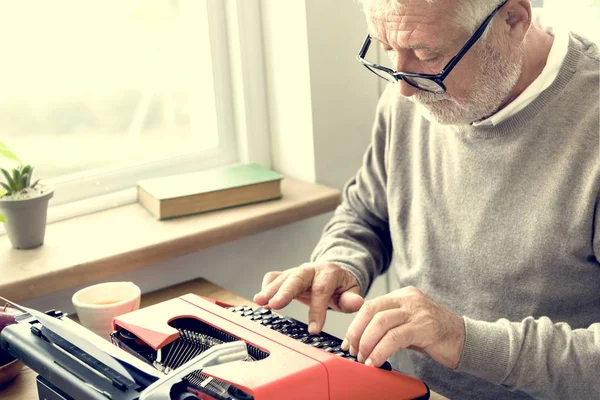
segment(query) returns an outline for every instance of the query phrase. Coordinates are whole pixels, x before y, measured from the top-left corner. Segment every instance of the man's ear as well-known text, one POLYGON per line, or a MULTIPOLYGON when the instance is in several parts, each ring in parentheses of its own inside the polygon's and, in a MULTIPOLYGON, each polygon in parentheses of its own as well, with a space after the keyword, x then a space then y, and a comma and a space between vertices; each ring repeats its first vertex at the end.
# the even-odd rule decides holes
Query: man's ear
POLYGON ((516 45, 520 45, 523 41, 532 23, 532 12, 530 0, 509 0, 500 11, 499 16, 503 25, 502 30, 510 41, 516 45))

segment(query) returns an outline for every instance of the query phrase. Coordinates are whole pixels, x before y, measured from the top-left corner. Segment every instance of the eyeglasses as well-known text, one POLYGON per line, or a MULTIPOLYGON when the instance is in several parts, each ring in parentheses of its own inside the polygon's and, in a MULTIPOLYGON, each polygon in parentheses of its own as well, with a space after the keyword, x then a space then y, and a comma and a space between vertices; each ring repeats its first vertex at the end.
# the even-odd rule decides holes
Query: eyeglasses
POLYGON ((370 46, 372 38, 368 34, 357 56, 358 61, 362 63, 366 68, 380 77, 394 83, 402 80, 416 88, 428 92, 439 94, 447 92, 443 81, 468 51, 484 33, 488 25, 498 11, 505 5, 508 0, 503 0, 483 22, 462 48, 457 55, 450 60, 440 73, 436 74, 424 74, 399 72, 381 65, 364 60, 370 46))

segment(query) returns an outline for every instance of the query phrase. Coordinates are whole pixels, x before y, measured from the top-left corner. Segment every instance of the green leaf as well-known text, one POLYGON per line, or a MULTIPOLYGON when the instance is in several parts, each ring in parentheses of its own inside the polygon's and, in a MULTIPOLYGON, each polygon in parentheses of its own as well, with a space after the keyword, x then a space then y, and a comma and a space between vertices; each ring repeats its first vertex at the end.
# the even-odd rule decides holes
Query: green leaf
POLYGON ((19 191, 20 172, 19 171, 18 169, 13 169, 12 172, 12 176, 10 185, 13 192, 15 192, 19 191))
POLYGON ((25 174, 32 174, 33 170, 33 167, 30 165, 25 165, 21 170, 22 173, 25 174))
POLYGON ((0 223, 5 223, 7 222, 6 218, 4 214, 0 212, 0 223))
POLYGON ((38 184, 40 180, 39 179, 37 180, 29 187, 34 188, 35 188, 37 184, 38 184))
POLYGON ((27 188, 30 187, 31 180, 33 172, 33 167, 30 165, 26 165, 22 170, 22 176, 26 178, 25 180, 21 179, 21 180, 23 184, 23 188, 27 188))
POLYGON ((3 174, 6 180, 8 185, 11 186, 12 186, 12 179, 9 173, 6 169, 2 168, 0 168, 0 170, 3 174))
POLYGON ((29 175, 25 174, 26 175, 22 175, 20 181, 20 189, 23 189, 28 187, 27 184, 29 175))
POLYGON ((5 190, 7 195, 11 194, 12 192, 11 188, 5 183, 4 182, 0 182, 0 186, 2 186, 5 190))
POLYGON ((13 152, 5 148, 1 148, 0 146, 0 155, 6 158, 14 161, 20 163, 18 164, 22 164, 22 162, 20 158, 13 152))

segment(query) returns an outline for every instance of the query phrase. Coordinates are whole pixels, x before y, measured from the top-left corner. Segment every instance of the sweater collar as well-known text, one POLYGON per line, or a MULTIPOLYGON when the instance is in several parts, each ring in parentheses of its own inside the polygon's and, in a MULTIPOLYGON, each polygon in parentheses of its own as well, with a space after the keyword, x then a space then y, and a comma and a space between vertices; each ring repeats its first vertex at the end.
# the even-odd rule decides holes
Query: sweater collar
POLYGON ((538 95, 536 99, 520 111, 496 125, 486 125, 478 126, 468 125, 456 126, 456 131, 469 137, 485 139, 503 136, 516 132, 530 121, 556 97, 560 93, 575 74, 577 65, 581 56, 581 52, 580 43, 570 34, 569 43, 569 48, 563 63, 555 80, 550 86, 538 95))

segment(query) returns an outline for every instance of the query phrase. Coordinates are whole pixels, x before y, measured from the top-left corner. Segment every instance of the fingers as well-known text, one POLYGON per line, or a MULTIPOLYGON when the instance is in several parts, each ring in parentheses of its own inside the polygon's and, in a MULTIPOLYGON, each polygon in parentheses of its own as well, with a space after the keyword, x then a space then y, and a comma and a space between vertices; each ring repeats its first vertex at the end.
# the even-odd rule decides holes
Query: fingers
MULTIPOLYGON (((315 273, 314 268, 310 267, 301 267, 290 270, 289 274, 286 276, 276 292, 268 302, 269 306, 275 309, 279 309, 288 305, 291 301, 302 293, 310 289, 312 284, 315 273)), ((269 285, 269 288, 276 283, 279 278, 277 278, 274 282, 269 285)))
POLYGON ((293 268, 283 272, 271 272, 265 275, 263 282, 263 289, 259 293, 255 295, 253 300, 260 305, 267 306, 274 309, 280 309, 288 305, 294 299, 310 289, 314 275, 314 268, 307 266, 302 267, 293 268))
MULTIPOLYGON (((387 350, 392 351, 380 362, 382 363, 392 354, 397 350, 396 345, 400 346, 402 342, 395 342, 382 347, 382 341, 389 332, 394 332, 394 329, 405 324, 409 317, 406 311, 399 309, 392 309, 378 312, 369 323, 362 335, 357 350, 357 358, 359 362, 364 362, 370 358, 373 360, 373 354, 375 347, 384 353, 387 350)), ((380 357, 375 357, 375 360, 379 360, 380 357)), ((382 365, 377 363, 377 366, 382 365)))
POLYGON ((418 289, 413 287, 405 287, 387 295, 365 302, 350 325, 341 347, 348 351, 360 361, 368 365, 379 366, 396 351, 401 348, 408 348, 427 353, 430 357, 448 368, 456 368, 460 361, 466 336, 463 318, 440 306, 418 289))
POLYGON ((341 311, 347 313, 352 313, 356 312, 361 308, 364 303, 364 298, 360 294, 360 288, 357 286, 355 286, 346 291, 341 294, 338 302, 338 306, 341 311))
POLYGON ((338 283, 332 274, 322 273, 317 275, 312 287, 309 312, 309 324, 308 329, 311 334, 318 334, 322 329, 325 321, 327 309, 331 299, 338 285, 338 283))
POLYGON ((264 277, 262 282, 261 289, 263 289, 267 286, 274 280, 281 275, 285 273, 281 271, 272 271, 267 273, 266 273, 264 277))
POLYGON ((387 295, 365 302, 350 325, 347 331, 346 336, 342 344, 342 349, 347 350, 354 356, 357 356, 360 342, 363 333, 375 315, 381 311, 398 308, 399 304, 398 301, 395 297, 387 295))
POLYGON ((7 313, 0 311, 0 333, 3 329, 3 328, 9 325, 16 323, 15 316, 15 314, 9 313, 7 313))
POLYGON ((279 289, 279 288, 285 279, 286 275, 285 272, 276 271, 267 273, 263 279, 262 286, 262 290, 254 296, 253 301, 257 304, 262 305, 266 305, 279 289))
POLYGON ((386 332, 384 336, 380 339, 371 352, 366 356, 365 365, 379 367, 389 358, 400 349, 409 348, 411 343, 414 341, 415 329, 410 325, 400 325, 386 332))
POLYGON ((309 306, 309 332, 315 334, 322 330, 325 320, 328 307, 345 312, 355 312, 359 310, 365 301, 360 295, 360 289, 356 278, 348 271, 333 263, 316 264, 310 263, 289 270, 269 272, 263 277, 262 290, 254 296, 254 303, 275 309, 280 309, 286 306, 294 299, 300 301, 309 306))
POLYGON ((328 265, 316 270, 312 285, 310 297, 309 322, 309 333, 316 334, 322 330, 325 320, 328 306, 336 310, 344 312, 357 312, 363 304, 364 300, 360 295, 360 289, 353 275, 340 267, 328 265))

